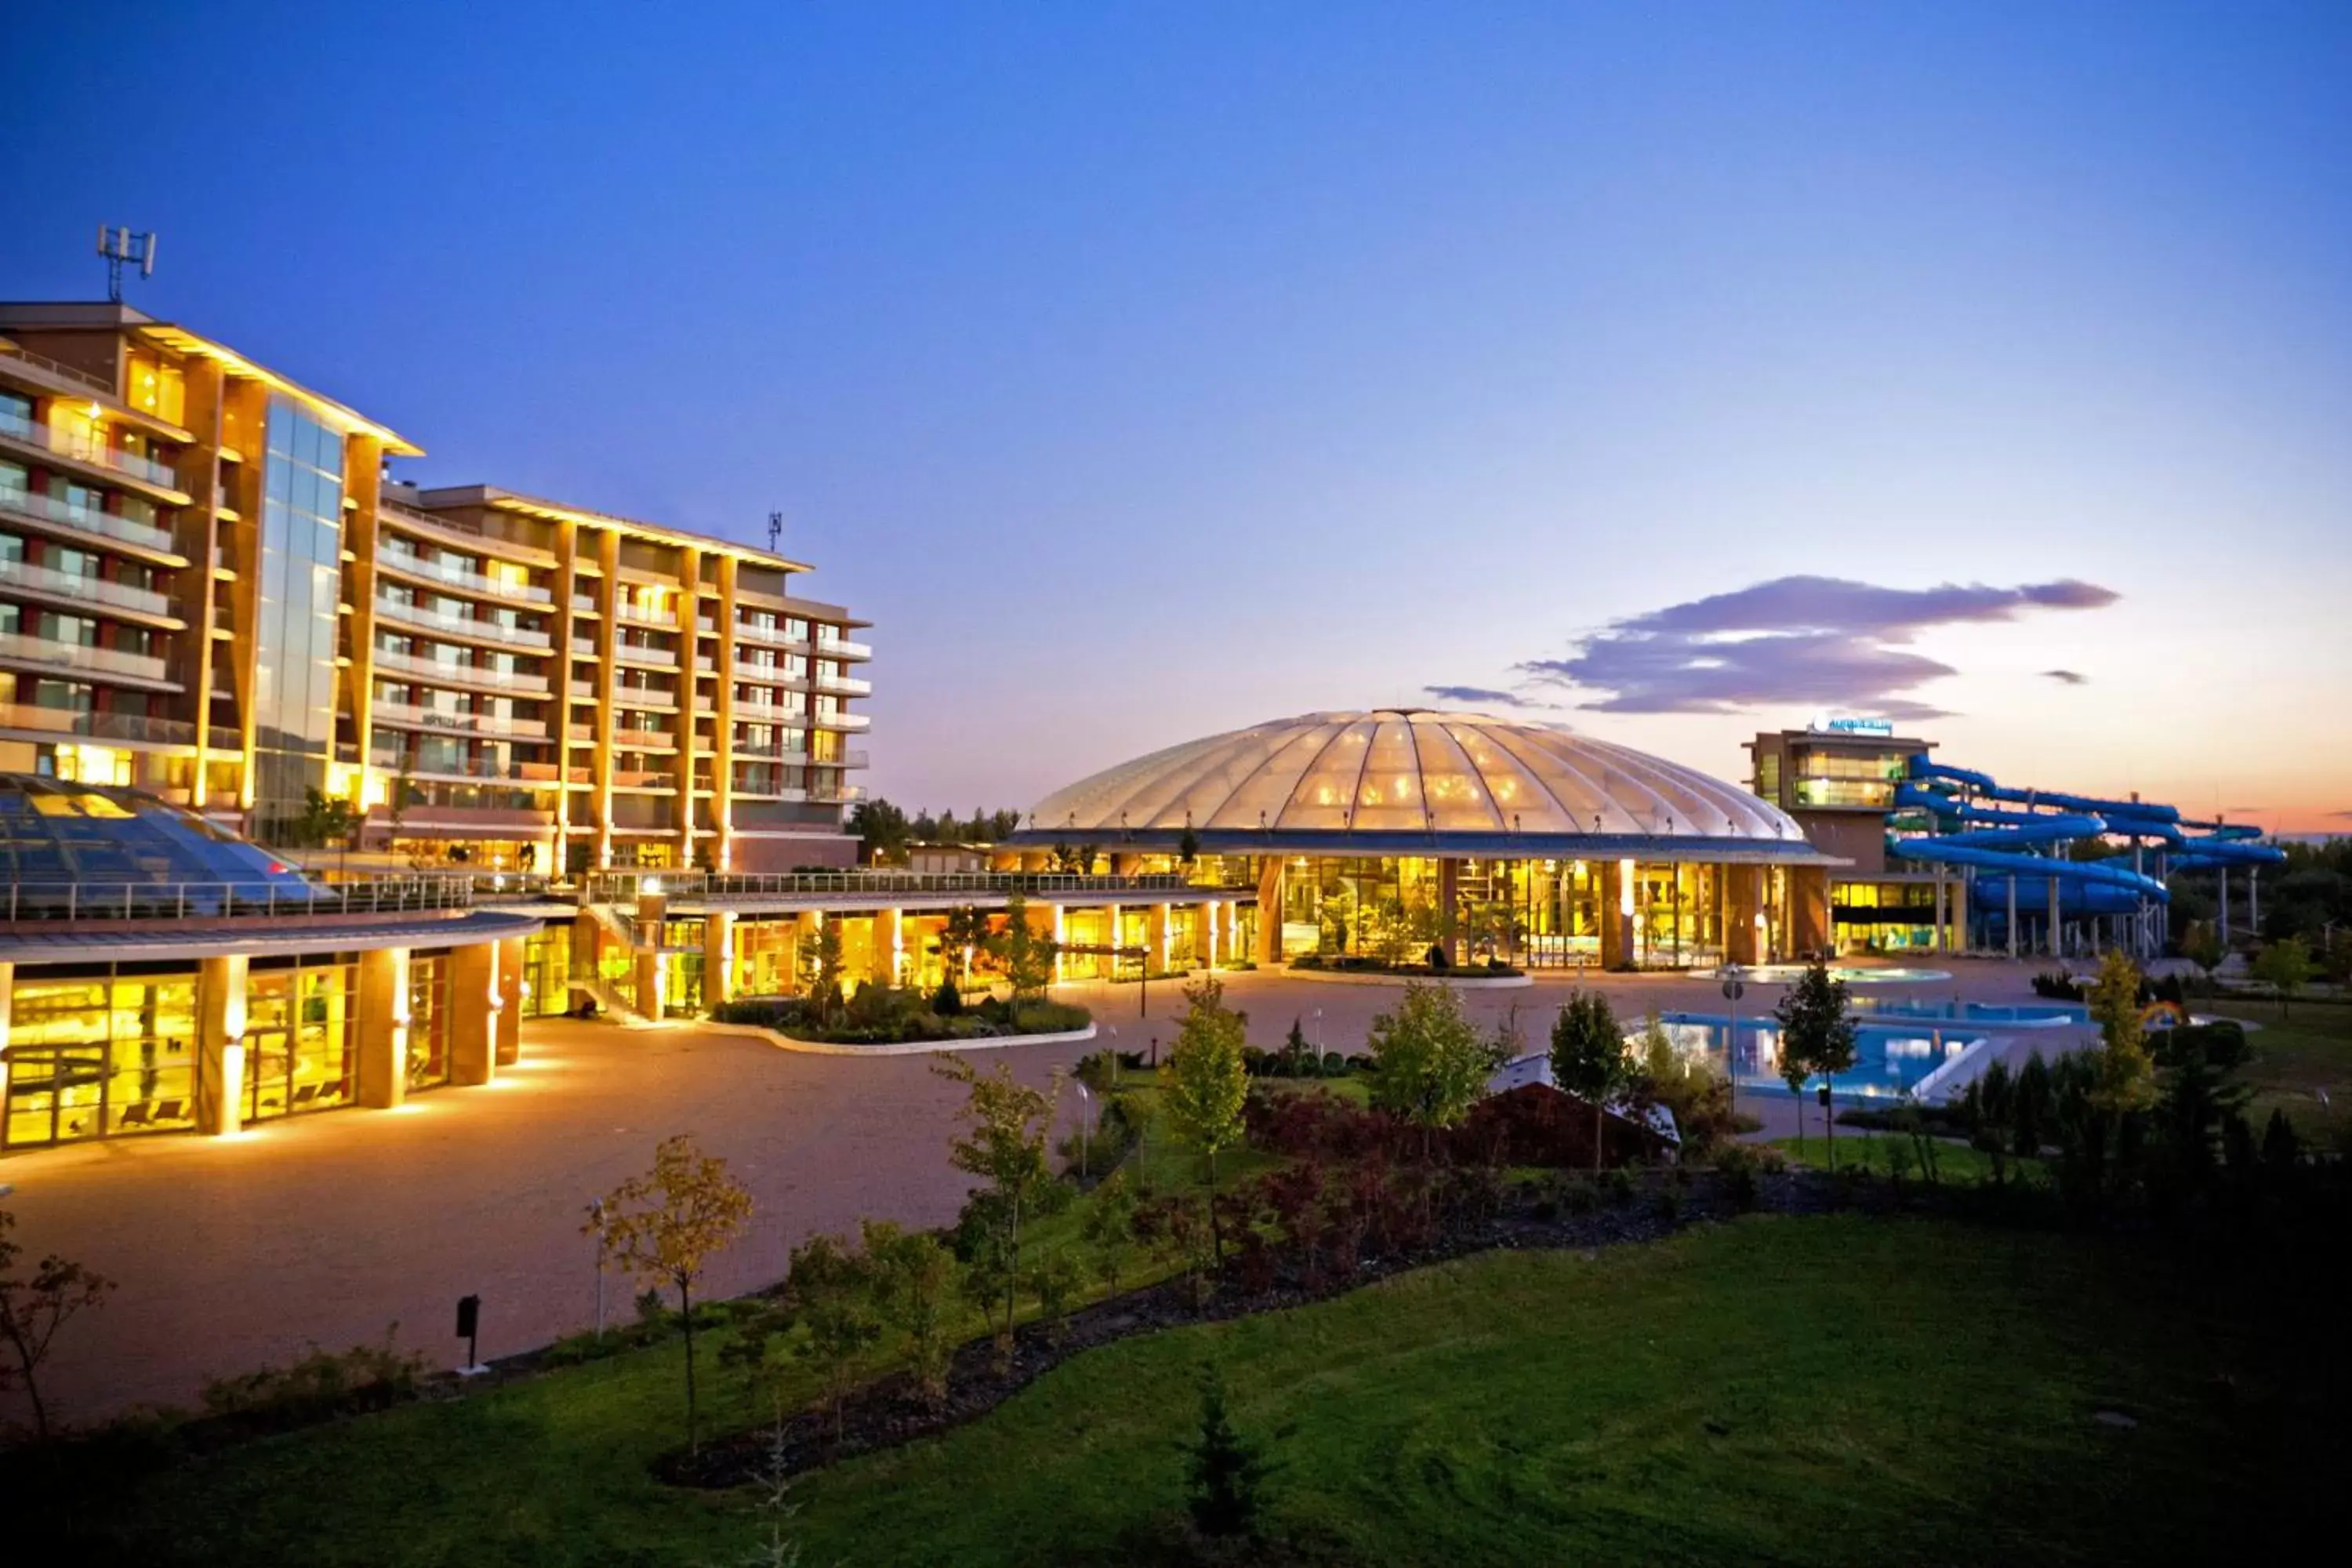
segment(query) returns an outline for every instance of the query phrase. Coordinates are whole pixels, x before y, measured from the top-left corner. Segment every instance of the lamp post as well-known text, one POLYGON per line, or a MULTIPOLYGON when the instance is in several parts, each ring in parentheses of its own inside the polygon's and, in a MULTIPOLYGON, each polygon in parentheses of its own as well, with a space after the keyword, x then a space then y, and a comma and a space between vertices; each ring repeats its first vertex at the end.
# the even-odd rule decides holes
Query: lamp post
POLYGON ((1080 1126, 1080 1173, 1082 1184, 1087 1180, 1088 1173, 1088 1146, 1090 1142, 1089 1126, 1091 1104, 1091 1094, 1083 1081, 1072 1080, 1081 1100, 1080 1126))
POLYGON ((1722 993, 1729 1005, 1729 1031, 1727 1042, 1727 1080, 1729 1090, 1730 1112, 1736 1123, 1737 1113, 1737 1035, 1738 1020, 1738 1004, 1744 993, 1745 970, 1736 963, 1727 965, 1720 973, 1723 978, 1722 993))
POLYGON ((594 1271, 595 1284, 595 1332, 600 1341, 604 1331, 604 1265, 606 1251, 605 1205, 603 1198, 596 1198, 589 1205, 589 1214, 596 1233, 597 1243, 594 1271))

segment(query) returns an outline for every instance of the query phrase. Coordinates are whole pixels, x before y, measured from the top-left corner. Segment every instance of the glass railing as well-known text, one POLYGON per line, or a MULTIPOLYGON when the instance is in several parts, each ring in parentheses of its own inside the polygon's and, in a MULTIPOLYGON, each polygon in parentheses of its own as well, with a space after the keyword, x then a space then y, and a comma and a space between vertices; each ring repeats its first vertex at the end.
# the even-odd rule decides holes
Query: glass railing
POLYGON ((623 601, 615 605, 615 612, 619 619, 635 624, 664 628, 675 628, 678 623, 677 612, 673 608, 666 610, 649 608, 623 601))
POLYGON ((754 624, 739 621, 732 629, 738 638, 806 652, 810 646, 808 637, 789 635, 782 626, 763 626, 754 624))
POLYGON ((678 658, 676 651, 632 646, 624 642, 615 644, 614 657, 618 661, 655 668, 675 669, 678 668, 678 658))
POLYGON ((168 531, 86 508, 70 506, 56 498, 12 487, 0 487, 0 510, 117 540, 162 553, 174 553, 173 539, 168 531))
POLYGON ((478 686, 491 686, 522 694, 546 696, 551 689, 547 676, 449 663, 378 648, 372 655, 372 665, 377 671, 410 674, 425 680, 478 686))
POLYGON ((114 675, 156 682, 167 680, 166 663, 163 658, 110 648, 65 643, 22 633, 0 633, 0 657, 53 664, 97 675, 114 675))
POLYGON ((167 489, 178 490, 178 479, 170 466, 152 458, 114 448, 96 440, 60 432, 51 426, 32 422, 12 413, 0 413, 0 433, 44 448, 58 456, 100 466, 167 489))
POLYGON ((371 708, 372 718, 384 722, 523 739, 545 739, 549 730, 544 721, 478 713, 457 712, 436 708, 378 699, 371 708))
POLYGON ((343 915, 368 915, 471 907, 474 878, 425 876, 347 881, 330 886, 282 879, 269 883, 137 881, 119 883, 19 881, 7 884, 0 917, 11 922, 300 917, 310 919, 343 915))
POLYGON ((571 601, 572 610, 577 614, 601 615, 601 610, 596 601, 592 595, 574 595, 571 601))
POLYGON ((161 617, 174 616, 173 603, 164 595, 122 584, 64 573, 17 560, 0 559, 0 588, 14 584, 26 590, 161 617))
POLYGON ((373 601, 378 614, 408 625, 462 636, 496 638, 542 650, 551 647, 551 639, 548 633, 491 620, 452 616, 381 595, 373 601))
POLYGON ((813 756, 808 759, 812 765, 839 768, 864 768, 868 765, 867 754, 864 750, 847 749, 839 752, 831 757, 813 756))
POLYGON ((613 699, 616 705, 634 706, 674 710, 679 705, 676 692, 661 691, 616 684, 614 689, 613 699))
POLYGON ((370 765, 395 773, 404 772, 415 778, 475 781, 483 780, 527 784, 550 782, 524 770, 544 768, 547 764, 516 762, 502 763, 491 758, 472 759, 450 758, 429 763, 418 757, 405 757, 399 752, 380 747, 370 751, 370 765))
POLYGON ((866 696, 872 693, 871 682, 862 679, 835 676, 820 676, 814 681, 814 689, 822 692, 849 696, 866 696))
MULTIPOLYGON (((0 704, 0 728, 80 736, 90 739, 168 744, 194 745, 196 727, 189 721, 131 715, 51 708, 27 704, 0 704)), ((232 732, 225 738, 231 748, 241 744, 241 739, 232 732)), ((213 744, 223 744, 222 739, 215 738, 213 744)))
POLYGON ((646 880, 656 880, 676 907, 688 901, 909 892, 936 893, 1108 893, 1172 892, 1197 889, 1182 874, 1150 873, 1122 877, 1027 872, 926 872, 876 870, 753 874, 611 870, 588 873, 583 879, 583 893, 592 902, 634 905, 646 880))
POLYGON ((534 584, 504 582, 472 569, 440 561, 430 561, 404 550, 385 548, 379 550, 379 563, 392 569, 448 584, 486 597, 510 599, 520 598, 541 605, 552 604, 551 589, 534 584))
POLYGON ((848 659, 871 659, 873 651, 870 645, 844 638, 826 639, 819 637, 815 644, 815 651, 821 655, 848 659))
POLYGON ((811 715, 811 722, 816 727, 841 731, 862 731, 870 727, 870 717, 866 714, 844 712, 820 713, 811 715))

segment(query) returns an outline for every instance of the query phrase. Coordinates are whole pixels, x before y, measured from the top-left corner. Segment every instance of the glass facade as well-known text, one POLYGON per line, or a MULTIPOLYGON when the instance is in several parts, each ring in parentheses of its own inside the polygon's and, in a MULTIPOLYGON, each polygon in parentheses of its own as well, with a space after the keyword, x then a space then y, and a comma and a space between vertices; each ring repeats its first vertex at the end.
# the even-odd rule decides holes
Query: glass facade
POLYGON ((170 968, 127 964, 81 974, 22 980, 14 987, 5 1115, 0 1115, 0 1143, 16 1148, 146 1131, 189 1130, 194 1126, 198 1088, 196 974, 170 968))
POLYGON ((1885 810, 1893 807, 1895 784, 1907 775, 1907 753, 1897 752, 1866 754, 1802 748, 1792 754, 1792 805, 1799 808, 1854 807, 1885 810))
POLYGON ((261 524, 255 679, 255 815, 266 830, 300 815, 306 789, 323 789, 335 726, 344 440, 290 399, 274 395, 268 407, 264 504, 261 524))
POLYGON ((357 963, 346 959, 320 964, 254 965, 248 974, 245 1038, 245 1120, 256 1121, 350 1104, 356 1095, 357 963))
POLYGON ((409 967, 410 991, 406 1066, 409 1089, 415 1090, 446 1084, 448 1080, 451 1026, 451 999, 454 980, 452 962, 447 956, 411 956, 409 967))

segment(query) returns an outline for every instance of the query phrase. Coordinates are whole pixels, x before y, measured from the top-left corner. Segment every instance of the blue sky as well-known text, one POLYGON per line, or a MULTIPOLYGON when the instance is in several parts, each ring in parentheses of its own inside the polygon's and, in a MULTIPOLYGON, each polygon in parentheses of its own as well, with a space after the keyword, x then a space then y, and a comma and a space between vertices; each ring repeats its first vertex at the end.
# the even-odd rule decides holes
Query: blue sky
POLYGON ((2351 626, 2340 608, 2352 510, 2352 6, 390 6, 49 7, 13 27, 0 295, 88 297, 102 281, 89 235, 99 220, 161 230, 160 275, 132 300, 188 322, 389 422, 428 448, 405 472, 431 483, 483 480, 753 541, 771 508, 788 517, 787 548, 876 626, 874 783, 908 805, 1026 804, 1059 783, 1144 749, 1264 718, 1460 686, 1558 705, 1539 714, 1738 776, 1740 740, 1825 706, 1896 705, 1954 759, 2021 782, 2175 798, 2293 827, 2352 810, 2351 626), (1726 704, 1559 684, 1543 670, 1622 671, 1629 639, 1696 613, 1679 609, 1789 577, 1897 592, 1770 593, 1738 605, 1802 603, 1799 622, 1706 630, 1692 647, 1633 650, 1708 689, 1706 640, 1780 637, 1849 661, 1852 702, 1824 702, 1768 642, 1726 704), (1935 619, 1942 607, 2000 601, 2005 615, 1935 619))

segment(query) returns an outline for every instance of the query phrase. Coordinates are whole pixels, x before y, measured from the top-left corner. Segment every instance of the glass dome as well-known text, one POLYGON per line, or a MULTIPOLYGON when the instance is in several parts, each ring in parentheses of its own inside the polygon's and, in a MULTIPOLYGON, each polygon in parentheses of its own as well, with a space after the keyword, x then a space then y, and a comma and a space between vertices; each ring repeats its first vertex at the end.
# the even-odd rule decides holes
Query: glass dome
POLYGON ((1323 712, 1265 723, 1168 748, 1091 776, 1045 797, 1024 820, 1018 840, 1171 841, 1190 829, 1207 849, 1384 847, 1421 844, 1470 855, 1530 850, 1596 848, 1595 839, 1638 844, 1650 852, 1726 850, 1811 858, 1813 853, 1796 823, 1761 797, 1688 768, 1551 725, 1472 713, 1391 709, 1356 712, 1323 712))
POLYGON ((258 890, 275 888, 298 893, 315 886, 265 850, 175 805, 137 790, 82 784, 40 775, 0 773, 0 879, 19 889, 168 884, 232 884, 258 890))

